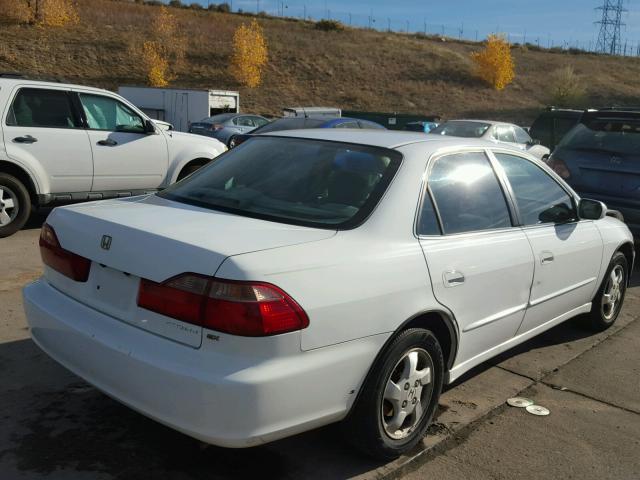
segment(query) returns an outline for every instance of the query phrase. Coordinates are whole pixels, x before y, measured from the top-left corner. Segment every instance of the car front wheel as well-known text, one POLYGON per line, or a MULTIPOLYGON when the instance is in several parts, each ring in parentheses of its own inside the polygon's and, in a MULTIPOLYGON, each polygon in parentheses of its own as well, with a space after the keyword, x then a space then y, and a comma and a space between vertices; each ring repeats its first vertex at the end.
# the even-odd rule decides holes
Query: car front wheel
POLYGON ((628 282, 628 263, 625 255, 621 252, 616 252, 612 258, 602 283, 596 295, 592 304, 592 310, 589 315, 593 329, 597 331, 602 331, 608 328, 614 324, 619 314, 622 307, 626 291, 626 287, 628 282))
POLYGON ((11 175, 4 173, 0 173, 0 238, 6 237, 15 233, 23 227, 28 220, 31 210, 31 202, 29 193, 23 184, 16 178, 11 175))
POLYGON ((435 336, 428 330, 413 328, 400 333, 385 350, 375 364, 366 381, 350 415, 345 422, 346 431, 353 444, 368 455, 385 460, 395 458, 416 446, 424 436, 436 409, 443 384, 444 363, 441 347, 435 336))

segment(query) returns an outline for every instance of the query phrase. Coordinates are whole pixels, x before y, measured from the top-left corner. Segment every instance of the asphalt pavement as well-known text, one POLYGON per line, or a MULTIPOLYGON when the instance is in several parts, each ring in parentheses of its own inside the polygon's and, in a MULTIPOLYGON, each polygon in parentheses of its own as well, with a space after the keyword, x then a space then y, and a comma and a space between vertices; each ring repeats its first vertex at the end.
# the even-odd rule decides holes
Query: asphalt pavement
POLYGON ((183 480, 235 478, 322 478, 497 479, 640 479, 640 321, 640 276, 637 272, 617 324, 606 332, 593 335, 578 317, 478 367, 446 390, 441 399, 439 411, 428 436, 415 452, 387 464, 374 462, 353 452, 343 440, 341 427, 333 425, 264 446, 246 450, 232 450, 208 446, 158 424, 110 399, 48 358, 30 340, 22 308, 21 287, 41 275, 41 265, 37 246, 38 230, 45 213, 31 220, 27 229, 0 241, 0 474, 0 480, 53 478, 58 479, 142 479, 155 478, 183 480), (507 398, 521 394, 550 409, 550 416, 538 417, 504 404, 507 398))

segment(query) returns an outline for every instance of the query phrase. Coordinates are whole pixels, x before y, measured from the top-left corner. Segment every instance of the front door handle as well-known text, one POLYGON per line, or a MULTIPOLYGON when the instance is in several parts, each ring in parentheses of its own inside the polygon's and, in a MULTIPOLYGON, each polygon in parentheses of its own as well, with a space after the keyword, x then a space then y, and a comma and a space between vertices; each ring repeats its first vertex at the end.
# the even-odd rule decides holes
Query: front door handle
POLYGON ((109 139, 97 141, 97 144, 103 146, 116 146, 117 144, 117 142, 115 140, 111 139, 107 138, 109 139))
POLYGON ((465 282, 465 277, 463 273, 456 270, 451 270, 443 273, 443 278, 445 286, 452 287, 456 286, 461 285, 465 282))
POLYGON ((544 251, 540 253, 541 264, 548 264, 553 262, 554 260, 554 256, 552 252, 548 251, 544 251))
POLYGON ((14 138, 13 141, 17 143, 29 144, 37 142, 37 138, 34 137, 30 135, 25 135, 27 136, 22 136, 14 138))

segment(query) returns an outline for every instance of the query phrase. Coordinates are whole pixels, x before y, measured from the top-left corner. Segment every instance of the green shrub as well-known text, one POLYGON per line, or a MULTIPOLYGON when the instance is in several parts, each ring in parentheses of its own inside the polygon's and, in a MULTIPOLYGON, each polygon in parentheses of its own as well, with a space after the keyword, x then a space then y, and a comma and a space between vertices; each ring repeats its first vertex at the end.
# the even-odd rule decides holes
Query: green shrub
POLYGON ((336 20, 331 20, 323 19, 315 23, 315 28, 319 30, 326 31, 340 31, 344 30, 344 25, 340 22, 336 20))

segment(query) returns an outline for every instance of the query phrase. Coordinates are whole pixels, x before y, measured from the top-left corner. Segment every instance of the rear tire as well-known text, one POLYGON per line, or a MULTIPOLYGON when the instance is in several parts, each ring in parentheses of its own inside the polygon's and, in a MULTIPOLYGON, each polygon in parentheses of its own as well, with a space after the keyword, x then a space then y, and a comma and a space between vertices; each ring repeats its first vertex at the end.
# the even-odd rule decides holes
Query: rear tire
POLYGON ((380 459, 389 460, 399 456, 415 447, 423 438, 436 410, 442 388, 444 375, 444 364, 442 350, 436 337, 428 330, 413 328, 402 332, 391 342, 375 363, 348 418, 344 422, 346 435, 354 446, 367 455, 380 459))
POLYGON ((588 316, 590 320, 591 326, 595 331, 604 331, 613 325, 617 319, 623 304, 629 275, 629 266, 625 255, 621 252, 616 252, 611 259, 610 263, 601 285, 592 302, 592 310, 588 316))
POLYGON ((237 136, 233 135, 229 138, 227 146, 230 150, 236 146, 236 137, 237 136))
POLYGON ((0 173, 0 239, 14 234, 24 226, 30 215, 32 206, 30 196, 28 191, 21 181, 11 175, 4 173, 0 173))

